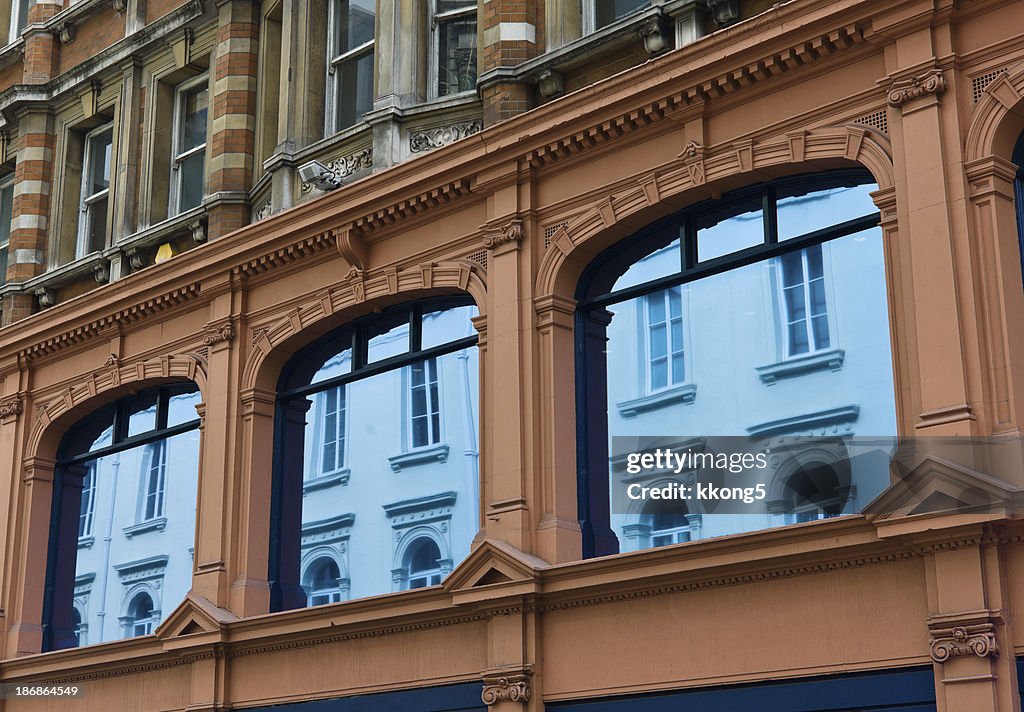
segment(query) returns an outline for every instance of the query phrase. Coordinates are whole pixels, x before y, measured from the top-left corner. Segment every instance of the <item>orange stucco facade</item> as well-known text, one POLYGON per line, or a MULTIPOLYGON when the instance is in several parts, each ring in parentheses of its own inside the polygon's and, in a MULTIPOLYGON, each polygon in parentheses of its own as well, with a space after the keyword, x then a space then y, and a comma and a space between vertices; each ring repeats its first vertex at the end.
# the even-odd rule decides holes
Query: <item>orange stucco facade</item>
POLYGON ((947 712, 1019 710, 1016 657, 1024 654, 1024 527, 1012 510, 944 517, 853 516, 583 561, 576 511, 574 296, 580 275, 593 256, 647 224, 706 198, 776 177, 856 165, 869 169, 880 189, 872 195, 882 215, 899 431, 902 435, 1018 436, 1024 419, 1024 301, 1014 201, 1012 151, 1024 121, 1024 6, 1003 0, 793 1, 427 154, 379 172, 0 329, 0 676, 3 682, 75 681, 88 687, 86 697, 74 701, 2 700, 0 710, 224 710, 458 683, 522 682, 529 695, 493 695, 490 710, 538 710, 559 701, 931 665, 937 709, 947 712), (470 294, 479 308, 481 499, 475 551, 438 587, 270 614, 267 572, 275 390, 281 366, 303 346, 338 326, 387 306, 439 294, 470 294), (57 443, 70 426, 103 403, 145 386, 179 379, 196 381, 202 392, 202 438, 192 594, 151 636, 41 654, 45 569, 57 443), (930 651, 960 625, 992 635, 994 649, 936 660, 930 651))

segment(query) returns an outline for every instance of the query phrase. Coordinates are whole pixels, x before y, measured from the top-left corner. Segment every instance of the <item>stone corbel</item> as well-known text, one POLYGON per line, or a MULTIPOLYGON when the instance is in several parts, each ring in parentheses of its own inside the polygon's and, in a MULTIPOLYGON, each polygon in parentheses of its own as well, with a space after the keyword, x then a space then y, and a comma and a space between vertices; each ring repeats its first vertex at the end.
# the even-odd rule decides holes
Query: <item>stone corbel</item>
POLYGON ((532 692, 530 680, 532 676, 532 669, 527 668, 521 670, 488 672, 483 675, 483 689, 481 695, 482 702, 489 706, 504 702, 513 702, 525 705, 529 702, 532 692))
POLYGON ((898 109, 911 101, 931 95, 938 96, 945 92, 947 87, 942 70, 938 68, 934 68, 922 74, 907 79, 894 82, 888 93, 888 104, 898 109))
POLYGON ((206 227, 201 221, 196 221, 189 224, 189 228, 193 241, 198 244, 206 243, 207 239, 206 227))
POLYGON ((168 41, 171 48, 176 67, 183 68, 192 62, 192 50, 194 42, 194 34, 193 30, 189 28, 185 28, 172 39, 168 41))
POLYGON ((537 77, 538 87, 541 95, 545 98, 552 98, 560 95, 564 93, 564 78, 561 73, 553 69, 548 68, 542 71, 537 77))
POLYGON ((366 271, 367 263, 367 246, 361 235, 351 223, 333 231, 339 253, 355 271, 361 274, 366 271))
POLYGON ((705 0, 715 22, 721 27, 726 27, 739 21, 740 17, 740 5, 739 0, 705 0))
POLYGON ((929 650, 932 660, 937 663, 945 663, 952 658, 963 657, 996 658, 1000 653, 995 633, 996 623, 1000 621, 999 613, 980 612, 950 616, 936 616, 927 620, 931 637, 929 650))
POLYGON ((97 80, 93 80, 88 83, 79 95, 79 99, 82 107, 84 118, 90 118, 96 114, 98 110, 98 101, 102 87, 101 82, 97 80))
POLYGON ((68 44, 74 41, 76 34, 76 28, 73 22, 67 21, 57 26, 53 31, 62 44, 68 44))
POLYGON ((146 266, 145 263, 146 262, 144 253, 140 248, 134 247, 127 250, 126 253, 130 264, 133 269, 141 269, 146 266))
POLYGON ((48 308, 54 306, 57 302, 56 291, 50 288, 43 287, 35 290, 35 295, 41 308, 48 308))
POLYGON ((120 13, 126 11, 127 7, 127 0, 112 0, 112 6, 115 11, 120 13))
POLYGON ((669 48, 669 39, 671 31, 670 19, 664 15, 658 14, 653 17, 637 32, 643 41, 645 50, 649 55, 654 56, 660 54, 669 48))
POLYGON ((23 413, 23 404, 20 397, 14 396, 15 397, 0 400, 0 422, 7 422, 15 419, 23 413))
POLYGON ((483 240, 483 245, 486 249, 493 250, 497 249, 506 245, 517 245, 523 240, 524 234, 522 221, 518 218, 514 218, 507 223, 498 227, 484 227, 485 234, 483 240))

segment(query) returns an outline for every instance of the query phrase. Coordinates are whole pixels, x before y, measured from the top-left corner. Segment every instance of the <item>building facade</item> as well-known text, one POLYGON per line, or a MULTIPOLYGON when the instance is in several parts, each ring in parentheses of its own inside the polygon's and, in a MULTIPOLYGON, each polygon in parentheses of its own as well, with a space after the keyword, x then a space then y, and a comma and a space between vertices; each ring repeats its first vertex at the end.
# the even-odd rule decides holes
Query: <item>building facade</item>
POLYGON ((0 217, 0 683, 78 686, 76 699, 2 698, 0 709, 165 710, 561 710, 569 712, 681 709, 1019 711, 1024 654, 1021 612, 1024 370, 1022 248, 1024 226, 1024 11, 1012 0, 581 0, 264 0, 0 0, 0 217), (624 492, 728 481, 709 464, 632 469, 629 455, 662 446, 713 458, 734 450, 764 455, 757 503, 637 501, 624 492))

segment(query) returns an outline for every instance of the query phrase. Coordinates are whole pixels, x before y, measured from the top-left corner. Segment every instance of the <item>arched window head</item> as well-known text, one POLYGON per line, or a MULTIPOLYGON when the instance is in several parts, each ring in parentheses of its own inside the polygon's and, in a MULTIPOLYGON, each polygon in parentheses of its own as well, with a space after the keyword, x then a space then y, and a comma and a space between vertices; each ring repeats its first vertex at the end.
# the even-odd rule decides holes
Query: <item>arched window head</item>
POLYGON ((424 536, 417 539, 410 546, 407 553, 408 589, 414 589, 437 585, 441 584, 442 574, 440 561, 441 557, 440 549, 437 544, 432 538, 424 536))
POLYGON ((783 490, 786 509, 785 515, 787 523, 796 523, 814 521, 840 515, 844 509, 851 488, 845 484, 834 466, 824 462, 810 462, 801 465, 791 474, 786 477, 783 490))
MULTIPOLYGON (((600 555, 697 538, 741 533, 787 523, 766 494, 795 439, 868 437, 892 439, 897 430, 883 236, 872 195, 878 185, 862 168, 790 177, 745 188, 696 204, 645 228, 601 253, 585 270, 577 289, 576 348, 579 513, 585 555, 600 555), (628 487, 650 487, 667 473, 682 479, 691 490, 689 502, 708 515, 694 528, 660 510, 656 519, 637 518, 635 511, 651 512, 628 495, 628 487), (756 454, 772 446, 756 476, 741 484, 752 491, 724 502, 697 499, 697 487, 740 485, 737 473, 714 462, 716 458, 756 454), (692 449, 712 462, 628 471, 628 458, 668 443, 684 444, 676 454, 692 449)), ((852 466, 852 479, 869 502, 890 482, 888 476, 865 458, 852 466)), ((843 510, 834 493, 811 501, 823 517, 843 510)), ((799 517, 816 516, 809 507, 799 517)))
MULTIPOLYGON (((88 606, 94 617, 89 636, 91 644, 150 632, 157 621, 122 608, 129 584, 142 583, 161 594, 159 603, 171 610, 181 602, 193 584, 190 542, 194 538, 200 440, 198 406, 203 399, 195 383, 181 382, 142 389, 94 411, 69 429, 58 447, 50 532, 50 557, 44 601, 43 650, 67 648, 81 644, 73 609, 76 581, 107 581, 106 586, 93 586, 88 606), (130 621, 141 620, 117 626, 119 614, 130 621)), ((133 611, 145 601, 129 601, 133 611)))
POLYGON ((317 559, 308 567, 306 586, 309 606, 313 606, 339 602, 343 600, 343 595, 341 587, 341 574, 337 563, 329 555, 317 559))
MULTIPOLYGON (((479 377, 477 333, 472 320, 479 312, 470 297, 439 297, 391 308, 355 321, 319 339, 295 355, 282 370, 278 383, 274 467, 275 495, 270 568, 272 610, 283 610, 409 588, 407 545, 427 527, 437 535, 436 544, 444 553, 446 570, 466 556, 479 525, 478 462, 479 377), (331 547, 336 565, 320 586, 306 562, 318 560, 321 547, 331 547)), ((440 574, 437 549, 417 585, 430 585, 440 574)))
POLYGON ((126 623, 127 637, 148 635, 152 633, 159 621, 154 611, 154 604, 151 596, 144 591, 135 595, 128 607, 128 619, 126 623))

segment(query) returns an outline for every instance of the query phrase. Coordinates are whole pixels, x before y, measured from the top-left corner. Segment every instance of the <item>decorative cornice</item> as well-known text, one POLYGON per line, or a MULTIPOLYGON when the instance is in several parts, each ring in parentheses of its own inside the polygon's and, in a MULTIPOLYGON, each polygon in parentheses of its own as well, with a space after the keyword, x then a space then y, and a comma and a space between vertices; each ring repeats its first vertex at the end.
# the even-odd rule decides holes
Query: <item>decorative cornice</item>
POLYGON ((233 323, 229 320, 218 324, 210 325, 205 332, 203 339, 203 343, 208 346, 212 346, 233 340, 236 332, 233 323))
POLYGON ((333 246, 334 242, 334 235, 329 231, 325 231, 250 260, 234 268, 232 272, 245 277, 251 277, 284 267, 298 260, 315 255, 333 246))
POLYGON ((894 82, 888 93, 888 105, 899 108, 910 101, 932 95, 938 96, 945 92, 947 87, 942 70, 938 68, 934 68, 922 74, 907 79, 894 82))
POLYGON ((23 412, 23 405, 20 397, 16 396, 4 400, 0 400, 0 420, 4 420, 19 417, 23 412))
POLYGON ((485 234, 483 240, 483 246, 489 250, 493 250, 508 244, 519 243, 523 240, 524 234, 523 225, 522 221, 517 218, 499 227, 484 228, 485 234))
POLYGON ((470 192, 470 179, 462 178, 420 193, 411 197, 377 210, 354 221, 353 226, 365 233, 388 227, 402 220, 407 219, 428 209, 446 204, 457 198, 470 192))
POLYGON ((930 655, 933 661, 944 664, 949 658, 976 656, 981 658, 998 657, 998 645, 995 635, 995 626, 992 622, 976 623, 976 624, 937 628, 931 628, 930 655))
POLYGON ((484 684, 481 695, 483 703, 490 706, 503 702, 516 702, 524 705, 530 700, 531 694, 530 678, 533 672, 529 669, 511 673, 484 674, 483 680, 484 684))

